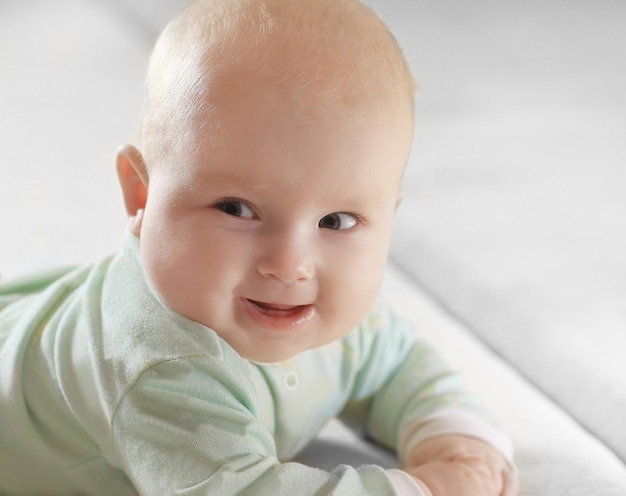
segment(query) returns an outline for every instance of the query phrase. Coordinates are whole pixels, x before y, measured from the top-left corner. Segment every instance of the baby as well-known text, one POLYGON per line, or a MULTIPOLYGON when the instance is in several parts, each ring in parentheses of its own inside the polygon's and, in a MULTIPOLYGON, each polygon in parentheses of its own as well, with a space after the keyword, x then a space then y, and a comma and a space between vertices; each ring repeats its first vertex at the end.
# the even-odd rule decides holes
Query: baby
POLYGON ((434 351, 417 339, 409 326, 377 300, 388 251, 393 220, 413 133, 413 83, 404 57, 382 21, 357 0, 196 0, 162 32, 150 61, 139 147, 125 146, 118 152, 117 169, 130 222, 124 249, 97 264, 56 275, 38 275, 0 288, 0 494, 309 495, 357 495, 512 496, 517 492, 510 443, 486 418, 434 351), (330 473, 291 461, 329 419, 337 415, 359 422, 372 439, 397 451, 401 469, 342 466, 330 473))

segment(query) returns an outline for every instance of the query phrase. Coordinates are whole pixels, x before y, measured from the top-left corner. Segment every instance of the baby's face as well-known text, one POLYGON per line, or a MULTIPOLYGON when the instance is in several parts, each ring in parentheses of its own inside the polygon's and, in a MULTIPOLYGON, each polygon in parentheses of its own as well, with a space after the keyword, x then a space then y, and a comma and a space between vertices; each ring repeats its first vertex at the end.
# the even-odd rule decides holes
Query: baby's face
POLYGON ((376 299, 386 260, 403 167, 407 158, 412 132, 410 119, 343 110, 322 105, 306 104, 285 92, 255 84, 254 88, 222 90, 211 138, 181 136, 181 155, 164 158, 162 163, 151 166, 148 195, 140 236, 142 259, 150 281, 163 300, 177 312, 214 330, 243 357, 260 362, 277 362, 345 336, 360 322, 376 299))

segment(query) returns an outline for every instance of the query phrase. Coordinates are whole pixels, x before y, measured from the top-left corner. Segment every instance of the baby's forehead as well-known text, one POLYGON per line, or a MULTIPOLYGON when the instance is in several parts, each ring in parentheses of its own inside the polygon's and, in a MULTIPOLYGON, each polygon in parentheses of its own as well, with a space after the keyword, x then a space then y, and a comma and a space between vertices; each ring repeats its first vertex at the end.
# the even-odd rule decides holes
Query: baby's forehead
POLYGON ((196 0, 182 16, 167 27, 154 51, 153 60, 159 69, 169 65, 176 68, 178 77, 173 81, 164 80, 162 70, 155 73, 157 82, 176 85, 184 89, 184 83, 209 85, 221 75, 252 68, 279 84, 306 87, 332 87, 363 86, 390 85, 401 86, 412 96, 413 84, 408 66, 393 36, 375 13, 356 0, 196 0))
POLYGON ((241 94, 260 83, 298 95, 306 102, 339 106, 381 107, 393 105, 412 111, 413 83, 407 64, 393 37, 375 14, 356 0, 196 0, 180 17, 169 25, 159 39, 152 56, 146 85, 147 91, 142 122, 142 141, 150 136, 169 131, 166 125, 174 129, 178 126, 208 126, 211 121, 210 116, 223 102, 223 96, 239 90, 241 94))

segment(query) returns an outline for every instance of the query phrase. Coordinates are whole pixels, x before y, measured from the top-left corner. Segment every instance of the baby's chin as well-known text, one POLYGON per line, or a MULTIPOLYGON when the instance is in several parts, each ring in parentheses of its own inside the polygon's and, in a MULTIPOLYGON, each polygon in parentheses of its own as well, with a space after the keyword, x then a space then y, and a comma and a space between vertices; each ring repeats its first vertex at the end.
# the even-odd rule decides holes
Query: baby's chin
POLYGON ((256 363, 263 364, 271 364, 289 361, 299 355, 307 351, 323 346, 323 344, 310 344, 307 346, 299 343, 295 344, 291 343, 273 343, 272 346, 263 346, 251 344, 244 346, 239 346, 235 343, 229 344, 243 359, 256 363))
POLYGON ((297 339, 287 339, 283 342, 275 338, 271 343, 248 342, 244 345, 240 343, 232 343, 225 339, 225 340, 242 358, 256 363, 269 364, 289 361, 304 352, 319 346, 313 343, 304 344, 297 339))
POLYGON ((272 350, 242 350, 240 351, 233 347, 238 354, 244 359, 255 363, 264 364, 271 364, 289 361, 305 351, 306 349, 295 351, 278 351, 274 349, 272 350))

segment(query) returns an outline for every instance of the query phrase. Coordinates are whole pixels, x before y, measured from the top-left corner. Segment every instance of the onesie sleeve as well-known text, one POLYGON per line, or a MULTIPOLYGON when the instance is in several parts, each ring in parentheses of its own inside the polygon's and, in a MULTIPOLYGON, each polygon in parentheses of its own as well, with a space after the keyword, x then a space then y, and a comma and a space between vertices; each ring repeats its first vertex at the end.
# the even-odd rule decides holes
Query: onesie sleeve
POLYGON ((480 439, 494 446, 513 466, 513 447, 507 436, 499 430, 488 414, 481 407, 477 398, 465 389, 460 375, 450 368, 440 354, 424 341, 418 338, 412 325, 381 303, 365 323, 365 327, 362 331, 362 368, 359 373, 355 393, 355 399, 366 398, 367 409, 365 422, 368 435, 378 442, 395 450, 402 466, 415 447, 423 441, 434 436, 449 434, 465 435, 480 439))
POLYGON ((330 473, 295 463, 280 463, 272 436, 258 419, 253 383, 242 374, 241 368, 214 357, 199 356, 168 361, 155 365, 144 371, 119 404, 112 421, 112 449, 110 462, 125 472, 138 492, 143 495, 184 494, 189 495, 252 496, 264 495, 281 496, 334 495, 338 496, 399 495, 392 481, 394 476, 379 467, 367 466, 357 469, 343 465, 330 473))

